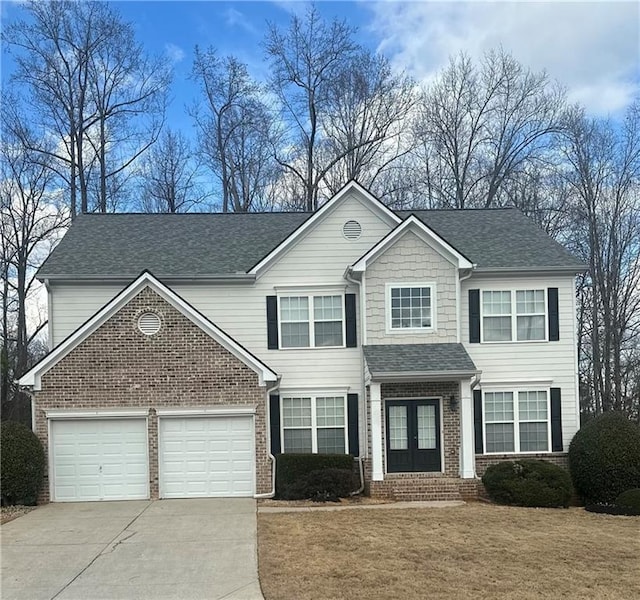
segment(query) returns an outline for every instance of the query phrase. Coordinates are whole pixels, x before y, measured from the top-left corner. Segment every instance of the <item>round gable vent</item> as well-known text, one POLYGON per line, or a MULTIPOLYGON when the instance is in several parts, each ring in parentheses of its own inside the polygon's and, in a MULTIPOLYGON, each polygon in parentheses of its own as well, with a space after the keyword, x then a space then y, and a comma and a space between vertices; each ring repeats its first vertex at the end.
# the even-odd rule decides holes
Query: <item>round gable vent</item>
POLYGON ((140 332, 146 335, 150 336, 156 334, 160 330, 161 324, 160 318, 157 314, 148 312, 141 315, 138 320, 138 328, 140 332))
POLYGON ((355 220, 348 220, 343 226, 342 232, 344 237, 348 240, 352 241, 356 240, 360 237, 362 230, 361 226, 359 222, 355 220))

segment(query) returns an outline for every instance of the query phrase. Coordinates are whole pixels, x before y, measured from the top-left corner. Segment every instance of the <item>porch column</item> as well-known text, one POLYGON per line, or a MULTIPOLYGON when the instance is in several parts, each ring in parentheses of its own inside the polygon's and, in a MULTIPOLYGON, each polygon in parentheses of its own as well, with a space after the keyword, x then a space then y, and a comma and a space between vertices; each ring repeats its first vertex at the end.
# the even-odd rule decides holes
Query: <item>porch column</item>
POLYGON ((370 399, 371 423, 372 481, 383 481, 383 464, 382 441, 382 425, 381 412, 382 408, 381 401, 381 387, 380 383, 372 383, 370 385, 370 399))
POLYGON ((471 388, 471 380, 460 380, 460 474, 461 478, 475 478, 476 474, 475 467, 474 419, 473 402, 471 388))

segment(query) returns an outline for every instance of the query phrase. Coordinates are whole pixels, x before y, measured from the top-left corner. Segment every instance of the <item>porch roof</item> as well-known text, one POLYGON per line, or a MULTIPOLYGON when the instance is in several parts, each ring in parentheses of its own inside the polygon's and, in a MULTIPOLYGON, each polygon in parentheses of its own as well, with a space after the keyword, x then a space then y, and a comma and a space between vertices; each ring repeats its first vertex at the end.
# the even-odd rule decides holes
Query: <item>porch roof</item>
POLYGON ((458 343, 433 343, 431 344, 403 344, 365 345, 363 349, 368 371, 373 380, 407 380, 430 379, 443 380, 471 377, 480 373, 462 344, 458 343))

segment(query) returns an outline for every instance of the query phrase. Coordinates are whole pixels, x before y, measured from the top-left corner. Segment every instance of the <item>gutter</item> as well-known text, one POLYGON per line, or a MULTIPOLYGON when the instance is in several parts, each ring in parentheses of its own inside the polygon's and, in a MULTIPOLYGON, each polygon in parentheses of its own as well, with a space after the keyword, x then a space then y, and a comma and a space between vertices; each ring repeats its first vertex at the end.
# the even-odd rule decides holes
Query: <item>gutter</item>
MULTIPOLYGON (((272 481, 272 488, 270 492, 259 494, 254 494, 254 499, 269 499, 274 497, 276 492, 276 458, 271 452, 270 437, 267 435, 267 442, 269 450, 268 455, 271 463, 272 481)), ((268 399, 269 393, 279 387, 280 383, 280 376, 277 380, 271 387, 267 386, 266 393, 268 399)), ((266 429, 270 432, 270 428, 266 429)), ((266 412, 268 415, 268 408, 266 412)))
MULTIPOLYGON (((252 283, 256 281, 256 276, 252 274, 242 273, 231 273, 227 274, 213 275, 189 274, 182 275, 168 274, 153 274, 154 277, 164 282, 181 283, 252 283)), ((129 283, 141 274, 81 274, 77 275, 71 274, 42 274, 38 274, 37 279, 42 282, 67 282, 74 283, 79 281, 86 282, 116 282, 129 283)))
POLYGON ((582 264, 571 267, 569 266, 549 266, 527 267, 477 267, 474 271, 475 274, 488 275, 511 275, 520 273, 557 274, 574 274, 583 272, 590 269, 587 265, 582 264))
POLYGON ((371 372, 371 379, 374 380, 391 382, 416 380, 416 378, 420 378, 432 380, 439 380, 458 379, 470 377, 477 377, 483 372, 479 370, 470 370, 468 371, 431 371, 383 372, 371 372))

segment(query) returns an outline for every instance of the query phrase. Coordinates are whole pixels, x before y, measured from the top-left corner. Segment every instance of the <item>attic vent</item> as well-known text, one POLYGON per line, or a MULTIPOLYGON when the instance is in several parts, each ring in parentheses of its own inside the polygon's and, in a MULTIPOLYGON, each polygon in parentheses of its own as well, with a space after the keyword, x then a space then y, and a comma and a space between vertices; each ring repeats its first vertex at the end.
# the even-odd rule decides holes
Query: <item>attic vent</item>
POLYGON ((356 240, 360 237, 362 230, 361 226, 359 222, 354 220, 348 220, 343 226, 343 236, 348 240, 352 241, 356 240))
POLYGON ((140 331, 142 333, 149 336, 156 334, 160 330, 161 324, 160 319, 157 314, 153 313, 144 313, 139 317, 138 322, 138 328, 140 331))

